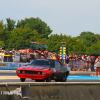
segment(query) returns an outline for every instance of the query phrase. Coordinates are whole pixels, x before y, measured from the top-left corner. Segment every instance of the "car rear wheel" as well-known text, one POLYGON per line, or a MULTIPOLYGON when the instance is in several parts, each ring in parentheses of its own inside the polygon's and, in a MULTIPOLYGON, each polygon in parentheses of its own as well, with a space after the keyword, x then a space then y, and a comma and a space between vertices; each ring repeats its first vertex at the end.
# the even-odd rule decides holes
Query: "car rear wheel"
POLYGON ((66 74, 66 73, 63 75, 62 82, 66 82, 67 77, 66 74))
POLYGON ((21 82, 24 82, 25 80, 25 78, 20 78, 21 82))
POLYGON ((51 82, 51 77, 47 77, 46 80, 46 82, 51 82))
POLYGON ((67 78, 66 73, 64 73, 62 79, 60 79, 60 82, 66 82, 67 78))
POLYGON ((44 80, 36 79, 35 78, 35 82, 44 82, 46 80, 42 79, 44 80))

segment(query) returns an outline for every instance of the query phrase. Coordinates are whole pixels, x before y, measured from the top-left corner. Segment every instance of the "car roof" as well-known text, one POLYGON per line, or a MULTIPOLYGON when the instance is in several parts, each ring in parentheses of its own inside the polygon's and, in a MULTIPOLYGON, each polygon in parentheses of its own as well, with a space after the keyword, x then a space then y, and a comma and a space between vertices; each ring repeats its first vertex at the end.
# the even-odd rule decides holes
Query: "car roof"
POLYGON ((32 60, 38 60, 49 61, 58 61, 62 63, 61 61, 53 59, 44 59, 39 58, 35 59, 32 60))
POLYGON ((32 59, 35 60, 43 60, 46 61, 44 60, 50 61, 55 59, 43 59, 39 58, 37 59, 32 59))

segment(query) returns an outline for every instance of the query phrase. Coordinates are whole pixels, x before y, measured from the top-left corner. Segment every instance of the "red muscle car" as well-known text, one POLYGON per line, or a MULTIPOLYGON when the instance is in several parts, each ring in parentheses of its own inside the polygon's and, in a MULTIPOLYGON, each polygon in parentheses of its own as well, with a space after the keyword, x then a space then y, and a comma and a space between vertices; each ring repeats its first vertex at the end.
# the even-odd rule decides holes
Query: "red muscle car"
POLYGON ((16 74, 17 74, 21 81, 22 82, 26 81, 24 80, 28 78, 28 79, 32 79, 36 81, 37 82, 44 82, 46 79, 46 82, 51 82, 51 80, 55 80, 57 82, 66 82, 67 76, 68 78, 69 72, 68 67, 60 61, 51 59, 36 59, 34 60, 33 60, 29 63, 31 64, 28 64, 19 68, 16 70, 16 74))

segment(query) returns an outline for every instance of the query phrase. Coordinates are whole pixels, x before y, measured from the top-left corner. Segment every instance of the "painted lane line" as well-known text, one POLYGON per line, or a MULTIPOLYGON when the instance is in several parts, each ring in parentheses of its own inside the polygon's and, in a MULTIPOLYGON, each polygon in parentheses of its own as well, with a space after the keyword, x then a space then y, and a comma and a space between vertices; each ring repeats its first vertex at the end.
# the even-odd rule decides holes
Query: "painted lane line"
POLYGON ((92 76, 68 76, 67 79, 100 79, 100 77, 92 76))

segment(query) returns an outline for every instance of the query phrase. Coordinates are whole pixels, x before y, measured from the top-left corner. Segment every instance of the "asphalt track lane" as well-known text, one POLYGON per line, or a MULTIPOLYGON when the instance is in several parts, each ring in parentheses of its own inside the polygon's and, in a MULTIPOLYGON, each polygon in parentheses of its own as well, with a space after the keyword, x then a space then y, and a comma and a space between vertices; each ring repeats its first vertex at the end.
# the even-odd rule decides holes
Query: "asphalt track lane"
MULTIPOLYGON (((96 72, 92 72, 84 71, 83 72, 81 71, 77 72, 79 71, 71 71, 68 77, 67 78, 67 82, 100 82, 100 77, 98 77, 96 76, 96 72), (94 76, 89 76, 92 75, 94 76)), ((16 75, 16 70, 0 70, 0 82, 20 82, 20 78, 16 75)), ((30 79, 26 79, 25 83, 26 82, 35 82, 35 81, 30 79)), ((51 82, 55 82, 53 79, 51 82)))
MULTIPOLYGON (((68 76, 66 83, 67 82, 100 82, 100 77, 88 76, 68 76)), ((19 77, 17 76, 1 76, 0 79, 0 83, 6 83, 4 82, 8 83, 12 82, 16 83, 17 82, 21 82, 19 77)), ((26 79, 25 82, 35 82, 35 80, 30 79, 26 79)), ((51 80, 51 82, 55 82, 55 80, 51 80)), ((23 83, 23 82, 22 81, 22 83, 23 83)))
MULTIPOLYGON (((80 80, 86 79, 84 80, 88 79, 86 80, 91 79, 100 79, 100 77, 92 76, 68 76, 67 79, 69 80, 70 79, 74 79, 72 80, 77 79, 82 79, 80 80)), ((0 76, 1 81, 2 80, 7 79, 19 79, 19 77, 17 76, 0 76)))
MULTIPOLYGON (((68 76, 66 83, 67 82, 100 82, 100 77, 88 76, 68 76)), ((0 79, 0 83, 6 83, 4 82, 8 83, 12 82, 16 83, 17 82, 21 82, 19 77, 17 76, 1 76, 0 79)), ((25 82, 35 82, 35 80, 30 79, 26 79, 25 82)), ((51 82, 55 82, 55 80, 51 80, 51 82)))

